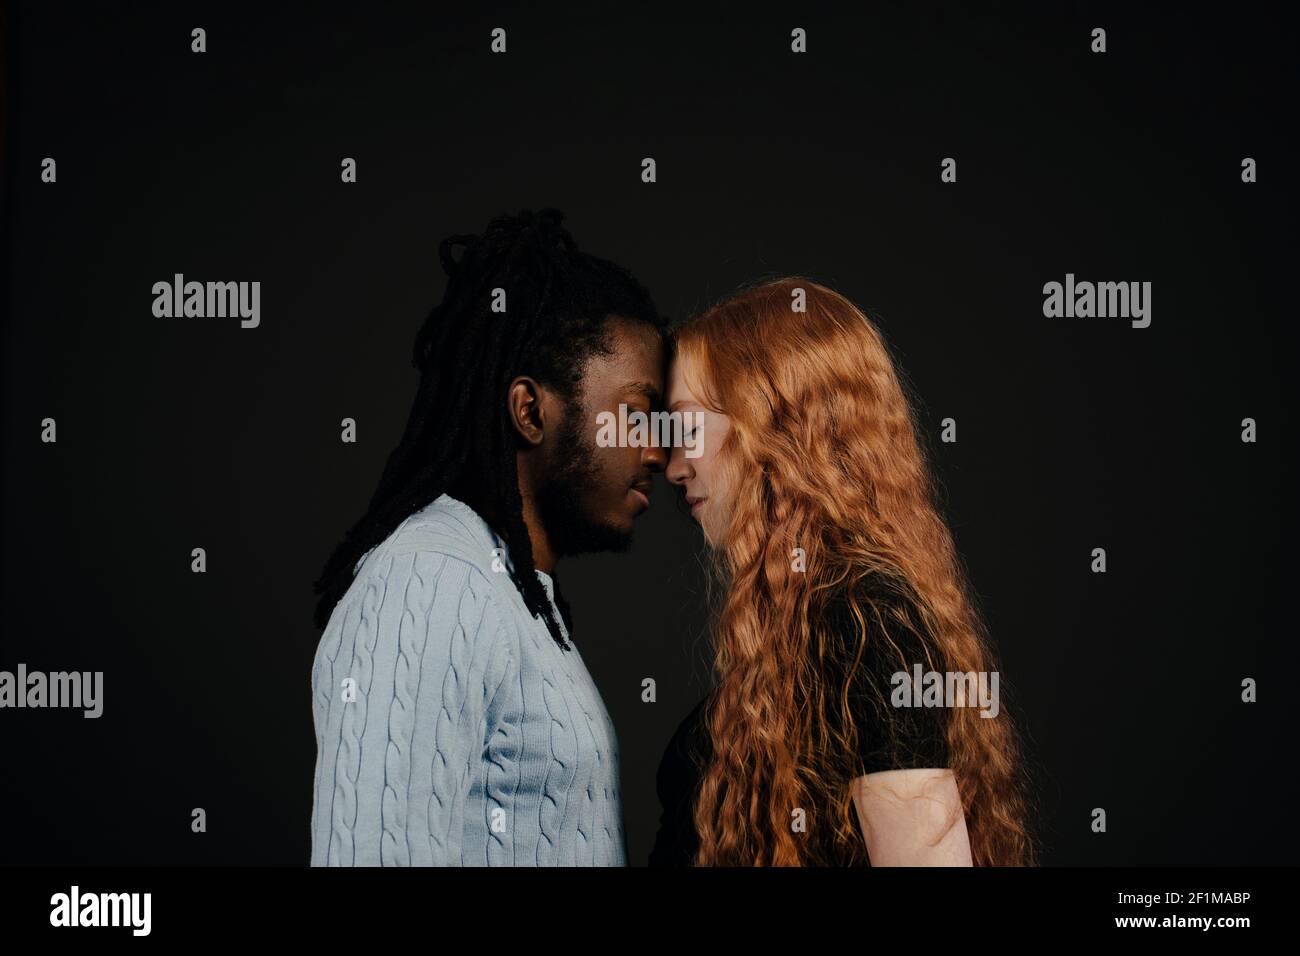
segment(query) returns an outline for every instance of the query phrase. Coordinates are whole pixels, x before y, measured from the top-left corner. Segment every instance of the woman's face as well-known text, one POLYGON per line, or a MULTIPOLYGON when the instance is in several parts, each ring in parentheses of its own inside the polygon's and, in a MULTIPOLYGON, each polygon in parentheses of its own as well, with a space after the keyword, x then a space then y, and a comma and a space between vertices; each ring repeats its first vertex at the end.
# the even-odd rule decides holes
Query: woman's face
POLYGON ((665 475, 672 484, 679 486, 693 517, 700 525, 709 544, 714 547, 720 546, 728 515, 730 498, 725 475, 719 465, 718 451, 730 428, 729 416, 706 408, 688 386, 687 380, 700 381, 703 371, 690 355, 679 355, 672 363, 666 400, 669 411, 684 413, 683 445, 673 448, 665 475))

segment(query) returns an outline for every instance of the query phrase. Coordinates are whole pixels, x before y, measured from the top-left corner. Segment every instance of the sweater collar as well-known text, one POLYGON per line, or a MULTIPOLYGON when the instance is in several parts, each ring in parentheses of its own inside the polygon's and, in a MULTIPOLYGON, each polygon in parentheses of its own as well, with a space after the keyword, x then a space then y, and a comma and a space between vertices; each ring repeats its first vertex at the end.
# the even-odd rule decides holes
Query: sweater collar
MULTIPOLYGON (((466 525, 478 540, 486 545, 485 553, 491 553, 499 549, 502 561, 513 570, 513 563, 510 558, 509 550, 503 538, 468 504, 444 492, 429 507, 440 507, 457 515, 466 525)), ((554 601, 554 584, 552 576, 540 570, 536 570, 536 574, 542 582, 549 600, 554 601)))

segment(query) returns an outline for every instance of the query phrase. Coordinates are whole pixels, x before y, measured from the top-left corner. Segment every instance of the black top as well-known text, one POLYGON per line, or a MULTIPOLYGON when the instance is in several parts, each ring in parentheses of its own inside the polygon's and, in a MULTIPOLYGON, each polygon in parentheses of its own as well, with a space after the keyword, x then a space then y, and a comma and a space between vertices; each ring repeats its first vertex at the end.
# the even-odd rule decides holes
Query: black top
MULTIPOLYGON (((892 769, 943 767, 949 766, 945 731, 948 713, 943 707, 896 707, 891 705, 892 675, 901 670, 911 673, 918 662, 923 671, 943 669, 934 646, 917 635, 926 634, 911 600, 869 583, 861 588, 864 597, 879 606, 888 636, 881 633, 868 607, 862 608, 871 634, 858 675, 861 681, 850 688, 850 701, 858 727, 857 775, 892 769), (897 623, 886 613, 891 608, 905 614, 914 631, 897 623)), ((703 709, 710 698, 706 696, 681 722, 664 752, 655 781, 661 807, 660 826, 649 859, 649 866, 689 866, 699 845, 691 814, 702 770, 710 752, 710 743, 700 723, 703 709)), ((835 631, 854 640, 852 618, 841 600, 826 613, 835 631)))

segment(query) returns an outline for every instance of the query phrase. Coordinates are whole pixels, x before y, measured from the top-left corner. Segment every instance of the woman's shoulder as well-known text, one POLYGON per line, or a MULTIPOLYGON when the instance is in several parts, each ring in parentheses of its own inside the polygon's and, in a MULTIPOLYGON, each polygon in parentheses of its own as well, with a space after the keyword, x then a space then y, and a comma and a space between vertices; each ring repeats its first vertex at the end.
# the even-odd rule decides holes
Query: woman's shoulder
POLYGON ((850 587, 840 589, 826 602, 824 614, 828 627, 851 647, 856 644, 864 626, 868 637, 866 649, 868 653, 922 654, 934 658, 938 651, 921 610, 921 602, 914 588, 909 584, 885 577, 876 571, 863 576, 850 587), (856 602, 857 614, 852 609, 856 602))
POLYGON ((914 591, 909 586, 869 575, 855 586, 861 620, 853 614, 848 591, 836 597, 827 607, 828 622, 836 632, 842 662, 828 677, 837 692, 846 681, 841 667, 853 667, 852 680, 848 681, 849 700, 859 742, 857 750, 861 773, 898 769, 949 766, 946 734, 950 713, 943 707, 923 707, 919 695, 903 693, 918 667, 923 671, 942 669, 942 653, 927 627, 914 591))

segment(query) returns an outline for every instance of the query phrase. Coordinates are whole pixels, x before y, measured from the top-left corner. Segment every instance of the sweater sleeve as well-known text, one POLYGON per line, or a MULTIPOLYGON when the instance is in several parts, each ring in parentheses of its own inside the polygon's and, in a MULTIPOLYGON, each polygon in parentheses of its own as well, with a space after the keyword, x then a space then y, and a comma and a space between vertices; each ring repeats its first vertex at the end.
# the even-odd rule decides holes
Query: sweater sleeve
POLYGON ((481 759, 492 721, 492 700, 510 659, 502 619, 484 573, 459 559, 431 551, 382 554, 354 584, 335 611, 317 652, 312 683, 318 754, 312 816, 312 866, 460 865, 464 809, 473 762, 481 759))

